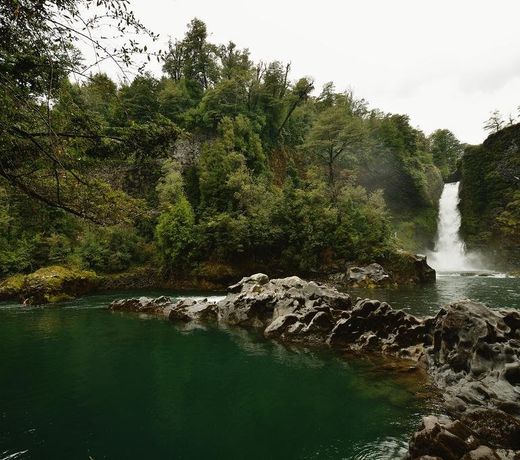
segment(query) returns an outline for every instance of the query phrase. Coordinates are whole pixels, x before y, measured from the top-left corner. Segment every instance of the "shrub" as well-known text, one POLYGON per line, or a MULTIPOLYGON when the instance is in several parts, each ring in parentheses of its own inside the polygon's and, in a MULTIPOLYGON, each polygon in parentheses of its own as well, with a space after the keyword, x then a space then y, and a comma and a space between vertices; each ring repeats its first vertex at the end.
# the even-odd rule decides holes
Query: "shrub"
POLYGON ((146 246, 143 240, 138 236, 133 228, 126 227, 114 226, 115 227, 97 228, 89 230, 80 245, 77 252, 81 261, 84 266, 100 272, 111 273, 123 271, 127 269, 133 264, 144 262, 148 256, 146 246))
POLYGON ((171 205, 160 215, 156 229, 156 243, 159 250, 163 263, 163 268, 169 271, 175 268, 181 268, 187 265, 190 260, 190 256, 194 239, 195 221, 194 213, 187 199, 182 195, 178 200, 176 204, 171 205))

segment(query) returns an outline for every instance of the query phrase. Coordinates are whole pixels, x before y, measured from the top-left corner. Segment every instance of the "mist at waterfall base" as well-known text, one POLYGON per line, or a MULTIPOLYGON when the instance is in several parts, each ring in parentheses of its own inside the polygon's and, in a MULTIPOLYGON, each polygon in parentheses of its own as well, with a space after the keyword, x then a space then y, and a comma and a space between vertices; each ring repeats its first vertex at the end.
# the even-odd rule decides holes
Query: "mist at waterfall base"
POLYGON ((459 233, 461 222, 461 216, 458 208, 459 200, 459 190, 460 182, 454 183, 445 183, 439 204, 438 233, 434 251, 428 252, 428 264, 438 272, 442 273, 451 272, 463 272, 488 271, 484 266, 481 255, 473 253, 466 252, 464 243, 460 237, 459 233))

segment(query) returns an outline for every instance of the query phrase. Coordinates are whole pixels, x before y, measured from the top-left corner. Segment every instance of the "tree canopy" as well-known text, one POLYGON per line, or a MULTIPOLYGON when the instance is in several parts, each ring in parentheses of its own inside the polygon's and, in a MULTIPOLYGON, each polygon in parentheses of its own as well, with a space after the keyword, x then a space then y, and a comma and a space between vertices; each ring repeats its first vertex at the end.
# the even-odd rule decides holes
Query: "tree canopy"
POLYGON ((156 38, 128 10, 126 1, 104 0, 96 3, 76 0, 41 2, 32 0, 2 5, 1 79, 0 90, 0 192, 5 199, 0 211, 0 242, 11 249, 0 264, 4 272, 24 271, 53 261, 82 265, 101 271, 122 270, 130 264, 157 261, 166 271, 197 270, 215 263, 285 270, 320 270, 347 261, 373 261, 402 245, 412 248, 430 244, 435 233, 435 217, 442 175, 452 170, 461 145, 449 131, 439 130, 429 138, 411 126, 407 116, 383 113, 348 91, 337 91, 330 83, 316 96, 311 77, 292 78, 290 65, 275 61, 254 63, 247 49, 239 49, 234 43, 212 44, 206 25, 197 18, 189 23, 184 38, 170 42, 167 52, 153 56, 162 60, 164 74, 155 75, 142 71, 118 84, 104 73, 93 73, 76 48, 78 37, 91 42, 98 53, 96 61, 113 60, 124 71, 139 56, 151 56, 135 40, 114 49, 98 37, 97 22, 106 16, 121 35, 129 29, 156 38))

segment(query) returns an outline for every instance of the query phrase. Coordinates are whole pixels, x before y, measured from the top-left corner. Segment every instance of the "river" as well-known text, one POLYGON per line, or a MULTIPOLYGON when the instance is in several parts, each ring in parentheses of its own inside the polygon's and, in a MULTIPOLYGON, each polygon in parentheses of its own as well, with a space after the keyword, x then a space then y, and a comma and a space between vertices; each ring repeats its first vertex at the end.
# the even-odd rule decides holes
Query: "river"
MULTIPOLYGON (((262 459, 266 458, 373 459, 396 458, 405 451, 408 438, 423 414, 432 411, 423 395, 422 383, 399 378, 392 372, 382 371, 373 361, 347 358, 326 350, 290 349, 243 330, 199 327, 183 328, 162 320, 133 314, 111 313, 104 308, 113 299, 132 295, 173 293, 160 291, 139 291, 88 296, 62 305, 44 308, 24 308, 12 303, 0 303, 0 336, 2 340, 2 358, 0 362, 0 459, 84 459, 193 458, 262 459)), ((471 297, 488 303, 492 306, 520 308, 520 280, 511 278, 442 275, 436 285, 422 287, 364 291, 351 289, 351 294, 379 298, 417 314, 433 314, 440 304, 462 297, 471 297)))
POLYGON ((348 458, 363 459, 396 458, 405 452, 408 438, 428 408, 425 399, 417 394, 425 391, 420 383, 402 381, 369 360, 347 359, 327 350, 290 349, 243 330, 211 327, 182 328, 164 320, 131 314, 113 313, 104 308, 113 298, 135 294, 127 293, 90 296, 60 306, 27 309, 10 303, 0 304, 0 336, 2 340, 2 358, 0 362, 0 459, 151 459, 168 458, 191 459, 221 458, 232 459, 331 459, 348 458))

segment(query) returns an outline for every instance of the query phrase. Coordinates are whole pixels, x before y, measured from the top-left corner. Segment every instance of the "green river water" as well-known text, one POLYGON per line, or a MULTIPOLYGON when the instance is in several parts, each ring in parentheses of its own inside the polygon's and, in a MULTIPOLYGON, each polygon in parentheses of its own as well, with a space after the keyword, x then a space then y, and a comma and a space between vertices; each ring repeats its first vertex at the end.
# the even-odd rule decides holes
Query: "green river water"
MULTIPOLYGON (((419 396, 422 383, 401 379, 372 361, 347 358, 326 350, 290 349, 240 329, 180 327, 163 320, 107 311, 104 307, 113 299, 133 295, 157 295, 165 292, 145 292, 89 296, 57 307, 26 309, 10 303, 0 304, 0 459, 171 459, 396 459, 405 452, 408 439, 424 413, 432 410, 431 403, 419 396)), ((423 288, 369 291, 355 290, 352 294, 385 300, 415 313, 433 313, 439 304, 462 297, 473 297, 499 307, 520 307, 520 280, 503 278, 457 277, 440 277, 437 285, 423 288)))

